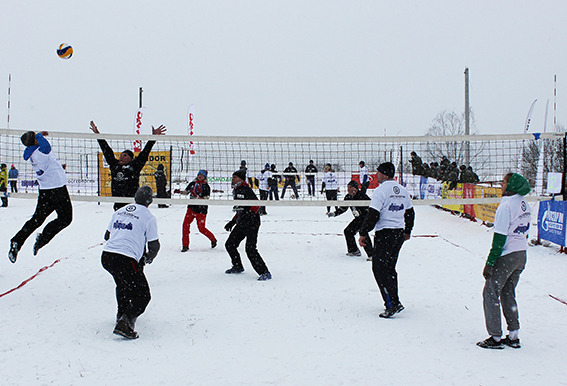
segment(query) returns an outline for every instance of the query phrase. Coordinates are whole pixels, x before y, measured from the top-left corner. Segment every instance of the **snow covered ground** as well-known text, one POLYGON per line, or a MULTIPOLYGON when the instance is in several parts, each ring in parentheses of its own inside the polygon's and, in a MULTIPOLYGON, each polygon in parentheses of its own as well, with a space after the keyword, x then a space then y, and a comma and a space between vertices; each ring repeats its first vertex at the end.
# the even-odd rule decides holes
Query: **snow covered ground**
POLYGON ((225 275, 231 263, 223 245, 228 233, 222 228, 232 215, 231 207, 211 207, 207 225, 219 239, 219 247, 211 250, 209 241, 192 227, 190 252, 180 253, 181 225, 186 207, 179 205, 159 210, 155 204, 149 207, 158 219, 162 249, 153 264, 145 268, 152 293, 151 303, 136 325, 141 338, 131 342, 112 334, 115 318, 114 282, 100 265, 103 233, 113 211, 110 204, 74 202, 74 222, 36 255, 32 255, 33 238, 28 240, 14 265, 7 258, 9 240, 34 211, 35 200, 10 198, 10 207, 1 209, 0 226, 0 295, 37 273, 40 268, 58 262, 20 288, 0 298, 0 385, 433 385, 546 385, 567 383, 567 368, 564 361, 567 344, 567 306, 548 296, 567 298, 565 279, 567 256, 558 254, 558 247, 529 247, 528 264, 517 289, 521 323, 522 349, 482 350, 474 344, 486 337, 482 307, 483 267, 493 233, 488 228, 428 206, 417 206, 414 237, 403 246, 398 266, 401 300, 407 309, 388 321, 377 317, 384 307, 366 258, 347 257, 342 230, 352 218, 350 212, 329 220, 323 207, 268 207, 269 215, 262 217, 258 247, 273 275, 272 281, 260 282, 244 256, 245 272, 240 275, 225 275))

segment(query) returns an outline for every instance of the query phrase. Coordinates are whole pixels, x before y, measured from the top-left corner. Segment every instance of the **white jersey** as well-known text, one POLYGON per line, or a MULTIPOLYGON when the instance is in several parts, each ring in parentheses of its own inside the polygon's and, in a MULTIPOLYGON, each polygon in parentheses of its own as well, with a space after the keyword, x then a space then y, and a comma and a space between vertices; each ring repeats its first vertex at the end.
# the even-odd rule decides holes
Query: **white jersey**
POLYGON ((524 197, 518 194, 511 196, 504 196, 495 213, 494 232, 506 236, 506 241, 501 255, 505 255, 517 251, 525 251, 527 248, 527 239, 529 232, 531 217, 531 209, 524 197))
POLYGON ((59 188, 67 184, 67 178, 64 170, 61 164, 51 150, 46 155, 38 148, 33 151, 29 157, 32 166, 36 173, 37 178, 40 190, 59 188))
POLYGON ((374 230, 377 231, 384 229, 401 229, 405 228, 405 220, 404 215, 406 210, 412 208, 412 203, 408 191, 402 186, 394 180, 385 180, 374 190, 369 207, 377 210, 380 214, 379 219, 375 226, 374 230))
POLYGON ((337 190, 338 188, 338 181, 335 173, 330 171, 329 171, 324 174, 323 179, 324 184, 325 182, 325 190, 337 190))
POLYGON ((133 258, 139 262, 145 250, 146 243, 152 241, 158 240, 157 220, 146 206, 138 204, 129 204, 114 213, 107 229, 110 233, 110 237, 103 249, 105 251, 119 254, 133 258))
POLYGON ((268 178, 269 178, 273 177, 271 172, 266 170, 264 173, 260 172, 256 177, 256 178, 259 182, 259 189, 262 190, 267 191, 269 190, 268 183, 268 178))

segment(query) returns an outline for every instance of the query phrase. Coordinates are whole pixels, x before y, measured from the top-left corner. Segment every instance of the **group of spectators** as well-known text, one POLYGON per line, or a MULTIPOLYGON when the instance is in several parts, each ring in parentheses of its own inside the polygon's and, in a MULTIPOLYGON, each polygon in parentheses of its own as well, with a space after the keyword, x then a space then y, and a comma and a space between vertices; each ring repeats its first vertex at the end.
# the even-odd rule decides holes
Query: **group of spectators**
POLYGON ((410 162, 412 166, 412 174, 435 179, 439 181, 448 182, 450 183, 450 188, 454 189, 457 182, 468 183, 477 183, 480 181, 478 175, 473 171, 472 166, 461 165, 459 168, 456 162, 452 162, 445 156, 443 156, 440 163, 436 162, 424 163, 414 150, 413 152, 412 150, 410 162))

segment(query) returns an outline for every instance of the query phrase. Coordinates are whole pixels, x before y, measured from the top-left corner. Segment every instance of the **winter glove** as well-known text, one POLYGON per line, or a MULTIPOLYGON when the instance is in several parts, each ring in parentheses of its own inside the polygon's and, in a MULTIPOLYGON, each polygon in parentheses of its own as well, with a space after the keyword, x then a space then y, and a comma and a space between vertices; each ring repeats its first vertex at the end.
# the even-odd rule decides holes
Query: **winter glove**
POLYGON ((335 213, 334 212, 331 212, 327 213, 327 215, 329 218, 334 217, 335 217, 335 213))
POLYGON ((226 224, 224 228, 226 231, 231 232, 231 231, 235 225, 236 223, 236 221, 234 220, 232 220, 226 224))
POLYGON ((148 264, 148 265, 152 263, 153 262, 153 258, 151 258, 146 254, 148 253, 144 253, 142 257, 141 261, 143 261, 143 265, 148 264))
POLYGON ((483 275, 486 280, 487 278, 487 280, 491 278, 494 272, 494 267, 489 265, 485 265, 483 272, 483 275))

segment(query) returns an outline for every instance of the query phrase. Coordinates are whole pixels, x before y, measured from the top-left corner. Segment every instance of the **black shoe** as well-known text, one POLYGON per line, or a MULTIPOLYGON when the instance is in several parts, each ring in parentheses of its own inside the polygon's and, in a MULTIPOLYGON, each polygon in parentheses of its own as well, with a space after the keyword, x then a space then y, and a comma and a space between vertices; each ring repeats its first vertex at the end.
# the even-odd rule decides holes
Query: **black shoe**
POLYGON ((9 260, 13 263, 15 263, 16 262, 18 253, 20 249, 20 247, 18 243, 14 241, 11 241, 10 245, 10 249, 8 254, 9 260))
POLYGON ((244 268, 240 267, 237 267, 233 266, 233 267, 225 271, 226 274, 238 274, 244 272, 244 268))
POLYGON ((491 335, 490 337, 484 340, 484 341, 479 342, 478 341, 476 345, 482 348, 491 349, 502 349, 504 348, 504 344, 501 339, 501 341, 497 342, 491 335))
POLYGON ((519 338, 515 339, 510 339, 509 335, 504 338, 500 341, 505 345, 516 349, 521 347, 519 338))
POLYGON ((401 304, 402 303, 398 304, 395 308, 396 313, 398 313, 404 310, 406 308, 401 304))
POLYGON ((39 250, 40 249, 47 244, 42 241, 42 234, 40 233, 38 233, 36 239, 36 241, 33 247, 33 255, 36 256, 39 250))
POLYGON ((181 248, 181 252, 186 252, 190 249, 189 248, 188 246, 184 246, 181 248))
POLYGON ((216 239, 212 241, 211 242, 211 248, 215 248, 217 245, 217 241, 216 239))
POLYGON ((128 339, 137 339, 140 335, 130 327, 130 326, 125 320, 121 319, 117 323, 115 328, 113 332, 115 334, 120 335, 128 339))
POLYGON ((379 317, 384 318, 389 318, 393 316, 397 311, 396 312, 396 307, 386 308, 381 314, 380 312, 379 317))

